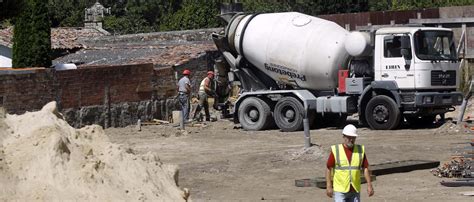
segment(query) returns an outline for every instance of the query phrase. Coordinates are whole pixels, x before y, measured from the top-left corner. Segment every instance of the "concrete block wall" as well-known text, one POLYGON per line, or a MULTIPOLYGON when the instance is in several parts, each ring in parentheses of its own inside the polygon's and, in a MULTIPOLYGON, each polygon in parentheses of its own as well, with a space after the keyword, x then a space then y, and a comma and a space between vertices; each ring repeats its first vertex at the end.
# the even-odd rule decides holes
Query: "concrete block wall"
POLYGON ((442 18, 455 18, 470 17, 474 17, 474 6, 470 5, 472 6, 462 6, 444 7, 440 7, 439 10, 439 17, 442 18))
MULTIPOLYGON (((452 18, 460 20, 463 18, 474 18, 474 6, 470 5, 472 6, 461 6, 447 7, 443 7, 439 8, 439 12, 440 18, 452 18)), ((471 21, 471 23, 466 23, 466 33, 468 37, 467 38, 468 42, 467 43, 468 55, 472 57, 473 55, 474 57, 474 25, 471 21)), ((443 27, 452 28, 455 36, 455 42, 457 46, 458 44, 460 36, 461 38, 462 30, 461 23, 455 23, 451 24, 443 24, 443 27)))

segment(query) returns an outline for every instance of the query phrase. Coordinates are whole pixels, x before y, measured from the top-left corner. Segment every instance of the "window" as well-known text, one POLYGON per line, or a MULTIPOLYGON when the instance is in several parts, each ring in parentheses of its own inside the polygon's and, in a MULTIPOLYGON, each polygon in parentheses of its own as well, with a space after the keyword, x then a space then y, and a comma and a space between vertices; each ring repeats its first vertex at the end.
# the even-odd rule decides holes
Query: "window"
POLYGON ((457 60, 456 52, 452 35, 452 32, 444 31, 433 31, 429 30, 427 31, 420 31, 416 32, 414 36, 415 46, 415 52, 418 57, 423 60, 457 60))
POLYGON ((387 36, 385 37, 384 38, 384 57, 388 58, 401 57, 402 57, 401 50, 401 37, 403 36, 387 36))

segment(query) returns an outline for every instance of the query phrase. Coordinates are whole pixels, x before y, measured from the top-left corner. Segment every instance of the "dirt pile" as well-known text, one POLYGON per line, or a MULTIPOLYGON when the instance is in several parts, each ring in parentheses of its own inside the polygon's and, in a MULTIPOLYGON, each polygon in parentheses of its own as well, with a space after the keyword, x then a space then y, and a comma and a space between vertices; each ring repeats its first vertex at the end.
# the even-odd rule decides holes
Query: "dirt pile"
POLYGON ((187 199, 189 193, 177 187, 177 167, 163 164, 155 154, 136 155, 132 150, 116 144, 111 143, 100 126, 94 125, 76 129, 68 125, 57 111, 55 102, 51 102, 37 112, 28 112, 23 115, 6 115, 6 118, 0 118, 0 166, 0 183, 2 188, 0 192, 0 200, 22 200, 26 201, 35 200, 79 200, 110 201, 148 200, 157 201, 183 201, 187 199))

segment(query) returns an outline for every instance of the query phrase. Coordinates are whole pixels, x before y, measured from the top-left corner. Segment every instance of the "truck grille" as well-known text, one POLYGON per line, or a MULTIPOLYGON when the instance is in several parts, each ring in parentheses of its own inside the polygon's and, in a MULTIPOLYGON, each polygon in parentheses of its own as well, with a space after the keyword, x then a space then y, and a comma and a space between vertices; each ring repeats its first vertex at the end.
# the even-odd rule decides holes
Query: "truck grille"
POLYGON ((406 94, 400 94, 401 98, 401 101, 404 103, 410 103, 415 101, 415 94, 413 93, 408 93, 406 94))
POLYGON ((431 85, 434 86, 449 86, 456 85, 456 71, 453 70, 444 72, 442 71, 437 70, 435 71, 431 71, 431 85))

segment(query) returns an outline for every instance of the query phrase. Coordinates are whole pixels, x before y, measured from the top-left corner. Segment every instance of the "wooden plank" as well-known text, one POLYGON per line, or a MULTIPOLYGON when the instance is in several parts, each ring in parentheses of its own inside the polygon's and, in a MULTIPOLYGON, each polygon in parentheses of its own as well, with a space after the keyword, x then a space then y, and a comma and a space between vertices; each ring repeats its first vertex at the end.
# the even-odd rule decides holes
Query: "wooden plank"
MULTIPOLYGON (((438 167, 441 163, 438 161, 416 160, 407 160, 403 161, 399 161, 370 165, 372 180, 375 181, 375 176, 387 174, 414 171, 412 170, 428 169, 438 167)), ((325 188, 326 183, 325 177, 318 177, 316 178, 295 180, 295 186, 300 187, 314 187, 325 188)), ((365 183, 365 179, 362 175, 361 178, 362 182, 365 183)))
POLYGON ((171 122, 157 119, 153 119, 154 122, 156 122, 164 124, 168 124, 171 122))
POLYGON ((162 125, 162 123, 156 122, 142 122, 141 125, 162 125))
POLYGON ((466 180, 468 181, 444 181, 440 182, 441 185, 449 187, 463 187, 467 186, 469 187, 474 186, 474 181, 470 180, 466 180))
POLYGON ((474 191, 468 191, 466 192, 461 192, 459 193, 465 196, 474 196, 474 191))
MULTIPOLYGON (((325 189, 326 187, 326 181, 325 177, 315 177, 317 178, 305 179, 295 180, 295 186, 300 187, 318 187, 322 189, 325 189)), ((364 176, 361 176, 361 182, 362 184, 366 183, 366 180, 364 176)), ((376 176, 375 175, 371 175, 371 178, 372 182, 376 180, 376 176)))
POLYGON ((441 163, 438 161, 416 160, 406 160, 404 161, 399 161, 376 164, 370 166, 370 170, 371 170, 373 175, 384 175, 394 173, 407 172, 411 171, 416 170, 428 169, 438 167, 441 163))

